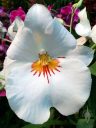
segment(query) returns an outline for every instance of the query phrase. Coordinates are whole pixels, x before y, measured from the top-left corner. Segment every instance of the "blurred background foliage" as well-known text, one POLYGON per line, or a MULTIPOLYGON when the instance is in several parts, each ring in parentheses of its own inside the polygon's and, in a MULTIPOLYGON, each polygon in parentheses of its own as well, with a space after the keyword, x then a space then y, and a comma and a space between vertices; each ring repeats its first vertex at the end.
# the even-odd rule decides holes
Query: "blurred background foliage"
MULTIPOLYGON (((77 113, 74 115, 66 117, 63 116, 54 109, 52 107, 51 112, 51 116, 49 120, 49 121, 42 125, 33 125, 25 122, 19 119, 13 112, 10 108, 7 101, 6 97, 0 97, 0 128, 96 128, 96 63, 94 65, 94 62, 96 62, 96 54, 95 55, 93 62, 92 62, 93 64, 90 69, 93 75, 92 76, 93 81, 92 86, 91 94, 89 99, 85 105, 80 111, 81 112, 77 113)), ((21 6, 25 11, 26 12, 28 11, 29 7, 33 5, 35 3, 40 3, 45 5, 46 6, 54 4, 55 5, 54 8, 57 9, 61 7, 65 6, 69 3, 71 2, 74 3, 78 2, 78 0, 0 0, 0 6, 2 6, 6 8, 9 12, 14 9, 16 9, 21 6)), ((96 0, 84 0, 82 5, 81 8, 85 6, 87 7, 87 11, 92 25, 96 24, 96 0)), ((1 64, 0 69, 2 69, 2 65, 1 64)), ((0 60, 1 62, 1 57, 0 60)))

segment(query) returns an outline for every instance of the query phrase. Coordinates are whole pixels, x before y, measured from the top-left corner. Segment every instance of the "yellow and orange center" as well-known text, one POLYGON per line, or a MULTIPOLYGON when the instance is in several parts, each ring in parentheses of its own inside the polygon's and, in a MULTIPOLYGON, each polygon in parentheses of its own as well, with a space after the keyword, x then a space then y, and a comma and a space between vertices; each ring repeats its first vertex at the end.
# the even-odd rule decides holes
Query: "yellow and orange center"
POLYGON ((49 84, 49 76, 52 76, 50 75, 55 74, 55 70, 56 71, 60 72, 59 68, 61 67, 59 64, 59 63, 58 59, 54 59, 50 56, 49 56, 47 52, 45 53, 39 54, 39 59, 32 64, 31 69, 32 67, 32 72, 34 72, 33 75, 39 74, 38 75, 39 77, 42 73, 44 77, 47 77, 47 80, 49 84))

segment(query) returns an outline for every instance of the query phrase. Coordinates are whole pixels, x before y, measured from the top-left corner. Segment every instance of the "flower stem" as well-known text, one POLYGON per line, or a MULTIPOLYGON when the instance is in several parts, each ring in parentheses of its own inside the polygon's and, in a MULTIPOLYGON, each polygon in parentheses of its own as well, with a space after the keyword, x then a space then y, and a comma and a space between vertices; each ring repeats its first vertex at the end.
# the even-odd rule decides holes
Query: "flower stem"
POLYGON ((75 12, 74 8, 72 8, 72 12, 70 24, 70 32, 72 32, 72 26, 74 13, 75 12))
POLYGON ((8 41, 7 42, 11 43, 13 42, 5 38, 0 38, 4 41, 8 41))
POLYGON ((3 76, 0 76, 0 80, 5 80, 3 76))
POLYGON ((5 86, 0 84, 0 91, 4 89, 5 86))
POLYGON ((69 25, 68 25, 65 23, 64 22, 64 26, 69 27, 71 26, 69 25))

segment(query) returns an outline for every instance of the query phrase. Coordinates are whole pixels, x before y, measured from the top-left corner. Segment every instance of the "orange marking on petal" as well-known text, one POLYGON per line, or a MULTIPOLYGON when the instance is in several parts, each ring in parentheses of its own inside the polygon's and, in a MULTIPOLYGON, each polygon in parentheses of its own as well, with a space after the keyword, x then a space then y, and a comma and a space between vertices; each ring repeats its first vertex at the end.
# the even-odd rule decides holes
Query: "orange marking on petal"
POLYGON ((39 59, 36 61, 31 65, 32 71, 33 73, 34 71, 33 75, 37 75, 35 74, 39 73, 38 76, 39 78, 42 73, 44 77, 47 77, 47 80, 49 84, 49 75, 51 77, 52 74, 55 74, 55 71, 61 72, 59 71, 61 70, 57 69, 62 67, 59 65, 59 63, 58 59, 54 59, 49 56, 47 52, 45 53, 39 54, 39 59))

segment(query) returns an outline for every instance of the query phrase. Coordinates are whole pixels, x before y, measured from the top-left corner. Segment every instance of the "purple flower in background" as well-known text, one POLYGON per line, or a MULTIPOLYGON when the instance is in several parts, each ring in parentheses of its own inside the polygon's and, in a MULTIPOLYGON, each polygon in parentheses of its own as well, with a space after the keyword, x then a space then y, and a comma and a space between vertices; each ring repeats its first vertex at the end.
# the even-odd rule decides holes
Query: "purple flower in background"
POLYGON ((5 43, 4 40, 1 45, 0 43, 0 58, 6 55, 6 50, 7 52, 8 47, 5 43))
POLYGON ((24 21, 26 13, 25 15, 25 13, 23 9, 21 8, 23 7, 20 7, 16 10, 11 11, 10 16, 10 21, 13 22, 17 16, 19 17, 24 21))
POLYGON ((71 3, 66 6, 61 8, 60 12, 61 14, 67 16, 65 15, 70 15, 72 12, 72 4, 71 3))
POLYGON ((72 3, 69 3, 68 5, 60 8, 56 10, 58 12, 53 12, 51 9, 54 7, 51 5, 48 6, 48 8, 51 12, 53 16, 54 14, 54 17, 60 18, 64 20, 64 22, 68 25, 70 25, 71 17, 74 10, 73 23, 72 25, 73 27, 74 28, 78 21, 79 20, 78 15, 79 9, 74 9, 72 3))
POLYGON ((4 89, 1 91, 0 92, 0 97, 2 97, 6 96, 6 93, 4 89))
POLYGON ((72 5, 72 3, 70 3, 66 6, 61 8, 59 12, 61 14, 57 15, 57 17, 60 16, 62 16, 58 18, 62 18, 68 26, 69 24, 70 26, 71 16, 74 11, 73 22, 73 26, 74 28, 77 23, 79 19, 78 16, 79 9, 75 9, 75 11, 72 5))
POLYGON ((9 24, 9 15, 8 10, 5 9, 7 8, 1 7, 0 8, 0 21, 2 21, 4 26, 4 27, 8 28, 9 24))
POLYGON ((48 5, 48 10, 51 11, 53 9, 54 5, 48 5))
POLYGON ((5 17, 9 15, 7 14, 4 7, 0 7, 0 17, 5 17))

